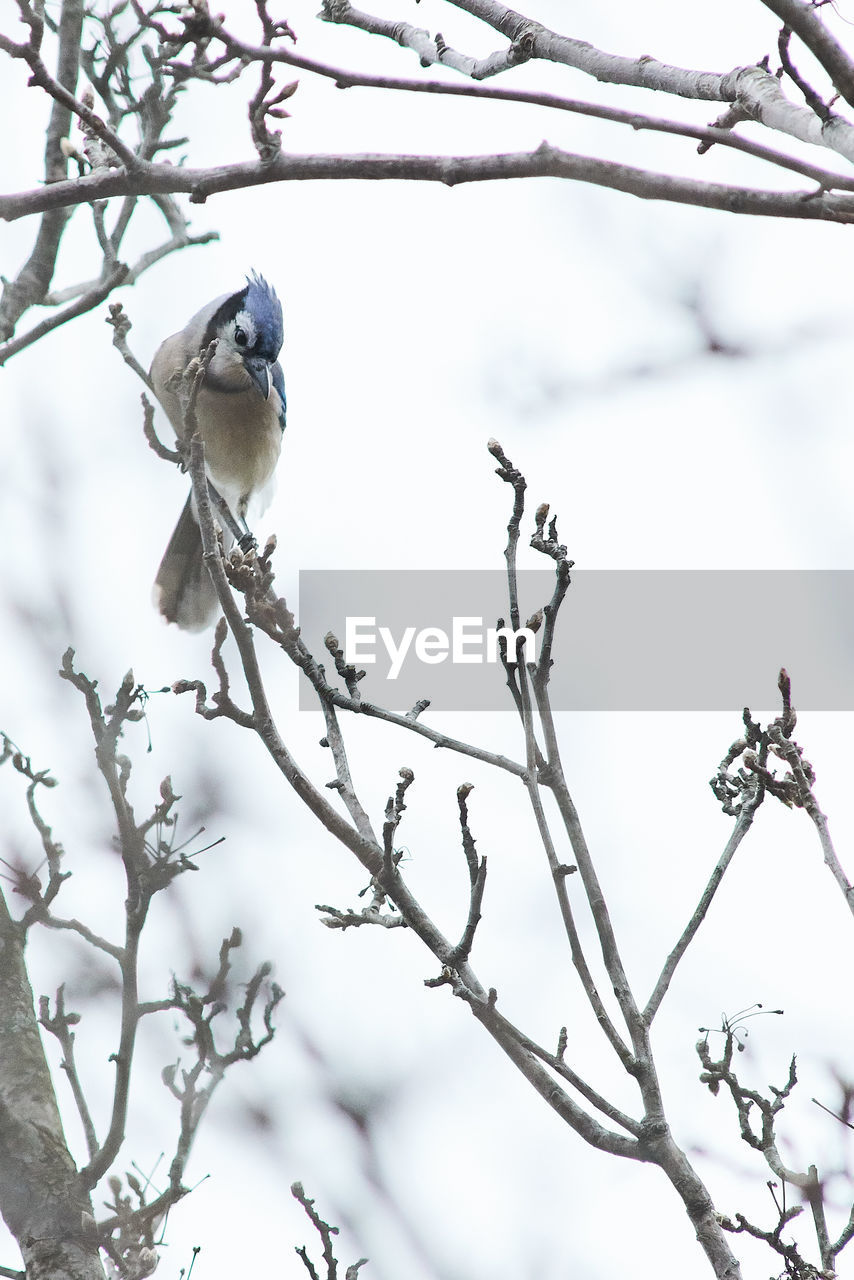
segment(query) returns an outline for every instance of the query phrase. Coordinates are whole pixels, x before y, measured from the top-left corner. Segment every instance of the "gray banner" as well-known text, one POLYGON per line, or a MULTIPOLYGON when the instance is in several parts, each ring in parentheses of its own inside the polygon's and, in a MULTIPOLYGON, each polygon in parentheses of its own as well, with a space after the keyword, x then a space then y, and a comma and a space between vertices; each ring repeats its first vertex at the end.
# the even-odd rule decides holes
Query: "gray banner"
MULTIPOLYGON (((739 710, 745 705, 764 711, 778 707, 777 673, 784 665, 793 679, 793 703, 802 710, 854 710, 854 571, 575 571, 558 620, 553 652, 552 705, 557 710, 739 710)), ((402 712, 424 697, 439 711, 507 710, 512 707, 493 633, 499 618, 509 619, 505 574, 501 571, 454 571, 301 571, 298 617, 304 639, 332 679, 337 678, 322 639, 331 630, 354 665, 367 673, 360 686, 362 698, 402 712)), ((552 597, 554 576, 547 570, 519 573, 521 625, 552 597)), ((300 708, 316 709, 316 697, 306 682, 301 682, 300 708)), ((542 632, 528 639, 539 654, 542 632)))

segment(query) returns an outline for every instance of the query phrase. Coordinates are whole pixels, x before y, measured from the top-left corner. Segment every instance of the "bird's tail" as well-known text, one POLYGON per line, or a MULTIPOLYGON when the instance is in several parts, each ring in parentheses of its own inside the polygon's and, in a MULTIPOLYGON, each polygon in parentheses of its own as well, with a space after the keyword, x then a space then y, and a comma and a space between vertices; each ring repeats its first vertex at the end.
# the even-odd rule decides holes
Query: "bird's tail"
POLYGON ((204 561, 200 529, 192 511, 191 497, 188 497, 163 557, 155 579, 153 594, 154 603, 168 622, 175 622, 180 628, 192 631, 200 631, 211 624, 219 608, 219 603, 213 583, 204 561))

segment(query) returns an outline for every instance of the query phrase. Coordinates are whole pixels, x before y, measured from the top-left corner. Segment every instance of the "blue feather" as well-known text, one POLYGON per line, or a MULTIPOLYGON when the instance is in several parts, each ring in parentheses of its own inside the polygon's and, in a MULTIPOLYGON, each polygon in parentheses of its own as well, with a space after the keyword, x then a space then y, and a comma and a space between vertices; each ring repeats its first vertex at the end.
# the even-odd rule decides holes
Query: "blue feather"
POLYGON ((284 431, 286 424, 286 397, 283 373, 280 363, 276 362, 271 368, 272 383, 279 395, 281 403, 279 418, 282 431, 284 431))
POLYGON ((262 276, 253 270, 247 278, 247 286, 244 305, 256 322, 259 338, 259 353, 273 360, 277 356, 282 346, 284 334, 282 309, 280 301, 275 291, 262 276))

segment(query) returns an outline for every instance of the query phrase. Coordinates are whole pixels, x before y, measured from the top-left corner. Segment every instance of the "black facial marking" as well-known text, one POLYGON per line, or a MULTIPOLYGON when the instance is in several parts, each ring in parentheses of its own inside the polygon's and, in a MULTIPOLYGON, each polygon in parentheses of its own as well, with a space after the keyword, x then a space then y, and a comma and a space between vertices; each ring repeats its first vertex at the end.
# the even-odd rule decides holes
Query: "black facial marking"
POLYGON ((211 318, 206 329, 204 339, 204 345, 208 346, 217 336, 218 332, 224 324, 236 317, 245 307, 248 284, 242 290, 226 299, 211 318))

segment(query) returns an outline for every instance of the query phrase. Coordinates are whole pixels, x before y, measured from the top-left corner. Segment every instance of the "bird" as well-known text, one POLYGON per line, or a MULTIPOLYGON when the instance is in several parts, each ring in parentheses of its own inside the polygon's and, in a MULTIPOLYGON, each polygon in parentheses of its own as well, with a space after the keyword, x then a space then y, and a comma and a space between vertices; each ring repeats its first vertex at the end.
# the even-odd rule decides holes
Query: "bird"
MULTIPOLYGON (((251 271, 242 290, 217 297, 196 313, 182 330, 165 339, 155 353, 150 370, 151 385, 179 440, 188 439, 178 389, 186 366, 216 339, 218 345, 205 373, 196 403, 197 428, 204 444, 207 476, 234 515, 245 524, 250 499, 256 499, 259 513, 269 504, 286 420, 286 401, 283 371, 277 359, 283 343, 283 318, 280 300, 263 276, 251 271)), ((210 625, 219 609, 218 597, 203 558, 202 540, 191 491, 163 556, 154 582, 153 599, 164 619, 187 631, 201 631, 210 625)), ((227 551, 233 540, 231 534, 223 529, 223 545, 227 551)))

